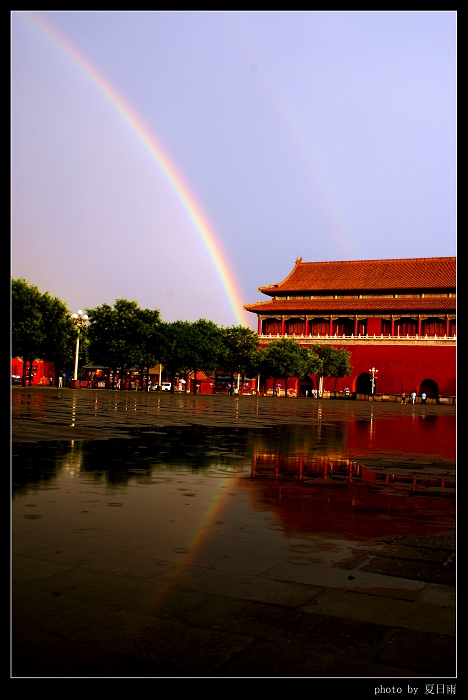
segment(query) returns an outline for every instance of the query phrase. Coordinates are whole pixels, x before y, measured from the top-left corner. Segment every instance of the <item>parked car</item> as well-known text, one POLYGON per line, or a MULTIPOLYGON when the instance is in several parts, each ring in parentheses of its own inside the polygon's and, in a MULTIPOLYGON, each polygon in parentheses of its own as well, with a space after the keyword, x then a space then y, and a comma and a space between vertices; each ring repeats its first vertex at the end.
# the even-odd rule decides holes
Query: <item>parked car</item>
POLYGON ((22 380, 20 375, 12 375, 12 382, 11 380, 12 385, 17 385, 21 384, 22 380))
POLYGON ((161 390, 164 391, 170 391, 171 389, 171 383, 169 382, 162 382, 161 385, 161 390))

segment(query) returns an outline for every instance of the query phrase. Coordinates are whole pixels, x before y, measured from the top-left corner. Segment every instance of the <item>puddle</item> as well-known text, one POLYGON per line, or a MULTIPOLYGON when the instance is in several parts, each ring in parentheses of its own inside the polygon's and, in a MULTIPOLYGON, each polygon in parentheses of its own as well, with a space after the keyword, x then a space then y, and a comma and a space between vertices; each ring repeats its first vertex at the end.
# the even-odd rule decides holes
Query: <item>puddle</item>
MULTIPOLYGON (((48 514, 67 507, 69 520, 83 516, 93 494, 110 496, 105 506, 135 519, 135 527, 151 540, 155 520, 148 514, 169 513, 177 522, 183 547, 203 521, 209 522, 211 510, 223 518, 241 507, 243 527, 251 527, 252 513, 264 512, 270 515, 268 527, 280 537, 320 533, 347 538, 373 538, 402 533, 417 534, 434 531, 454 522, 455 468, 455 411, 437 413, 423 407, 404 413, 400 407, 377 407, 349 402, 349 408, 332 402, 255 400, 201 398, 197 405, 198 424, 193 424, 193 413, 179 397, 131 396, 135 418, 123 425, 115 416, 128 409, 129 397, 107 392, 99 396, 100 409, 93 402, 93 416, 86 409, 92 392, 62 393, 56 401, 47 396, 16 399, 19 412, 13 414, 13 434, 25 437, 13 443, 12 462, 14 509, 24 510, 24 498, 34 496, 43 514, 41 521, 47 524, 48 514), (100 440, 38 440, 35 430, 51 410, 59 428, 69 427, 68 412, 74 412, 76 428, 94 433, 100 429, 100 440), (230 427, 216 425, 217 408, 223 420, 233 412, 242 420, 230 427), (55 489, 53 505, 44 498, 49 490, 55 489)), ((163 539, 168 520, 158 520, 158 531, 163 539)), ((96 517, 102 503, 99 499, 88 517, 96 517)), ((195 397, 183 397, 191 405, 197 402, 195 397)), ((43 431, 43 438, 50 437, 50 426, 43 431)))

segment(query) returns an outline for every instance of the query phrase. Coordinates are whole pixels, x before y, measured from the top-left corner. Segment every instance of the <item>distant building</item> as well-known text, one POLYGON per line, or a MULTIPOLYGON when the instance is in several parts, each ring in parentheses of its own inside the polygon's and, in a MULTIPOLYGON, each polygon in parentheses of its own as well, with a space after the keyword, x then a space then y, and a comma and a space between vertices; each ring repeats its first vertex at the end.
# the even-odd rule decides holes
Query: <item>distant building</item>
POLYGON ((12 357, 11 360, 11 368, 12 376, 19 377, 19 381, 14 383, 22 384, 23 372, 27 373, 25 381, 28 386, 30 384, 35 386, 40 385, 45 385, 49 386, 51 377, 55 382, 55 368, 54 363, 38 359, 34 360, 30 368, 29 362, 25 368, 22 358, 12 357), (29 370, 30 372, 31 381, 29 382, 29 370))
MULTIPOLYGON (((302 345, 327 344, 350 351, 353 370, 350 377, 337 380, 336 389, 344 393, 346 388, 357 394, 371 394, 373 377, 375 394, 425 393, 431 398, 456 396, 456 259, 452 257, 329 262, 304 262, 299 258, 290 274, 282 282, 258 288, 271 300, 245 305, 244 309, 257 315, 259 342, 263 346, 280 337, 293 337, 302 345)), ((296 391, 301 395, 308 395, 314 380, 310 377, 296 382, 296 391)), ((335 380, 330 380, 328 389, 335 389, 335 380)))

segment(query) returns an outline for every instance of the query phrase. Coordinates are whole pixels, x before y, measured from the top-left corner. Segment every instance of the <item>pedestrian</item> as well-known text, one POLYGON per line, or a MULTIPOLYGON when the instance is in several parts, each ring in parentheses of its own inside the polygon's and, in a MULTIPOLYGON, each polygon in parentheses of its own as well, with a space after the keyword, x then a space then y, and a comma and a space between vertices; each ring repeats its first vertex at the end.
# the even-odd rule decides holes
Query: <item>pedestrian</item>
POLYGON ((59 388, 62 388, 63 386, 63 378, 61 374, 59 377, 59 388))
POLYGON ((406 393, 403 391, 401 395, 401 404, 405 404, 406 402, 406 393))
POLYGON ((424 391, 421 395, 421 402, 422 404, 426 404, 426 400, 427 396, 425 392, 424 391))
POLYGON ((416 397, 416 393, 414 390, 411 394, 412 404, 416 403, 415 402, 416 397))

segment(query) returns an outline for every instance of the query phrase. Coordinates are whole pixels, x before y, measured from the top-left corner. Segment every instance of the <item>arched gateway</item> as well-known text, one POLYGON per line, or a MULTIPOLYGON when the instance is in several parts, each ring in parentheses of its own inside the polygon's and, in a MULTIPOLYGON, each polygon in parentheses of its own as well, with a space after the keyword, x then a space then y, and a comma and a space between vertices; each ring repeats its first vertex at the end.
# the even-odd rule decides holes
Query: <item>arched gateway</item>
POLYGON ((312 397, 312 391, 314 387, 314 382, 310 377, 306 377, 299 380, 298 387, 298 395, 301 397, 312 397))
POLYGON ((433 398, 437 398, 439 394, 438 385, 434 380, 430 379, 425 379, 420 385, 419 389, 419 393, 422 394, 423 392, 427 394, 428 397, 433 398))
POLYGON ((356 392, 359 394, 371 395, 372 391, 372 376, 368 373, 364 372, 359 375, 356 382, 356 392))

